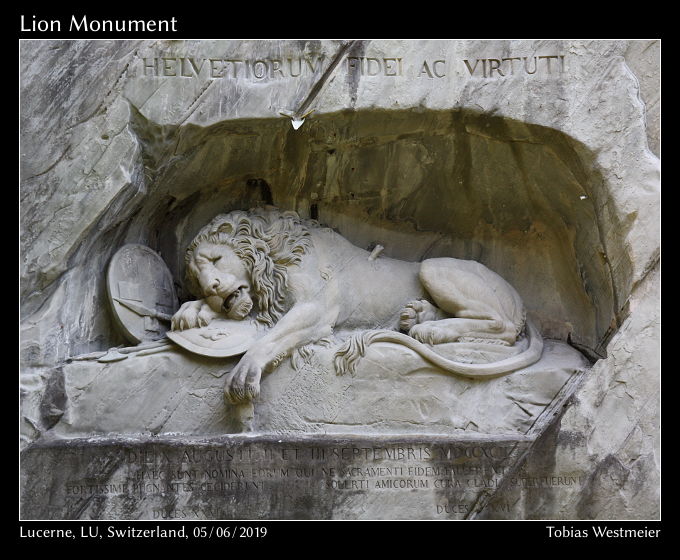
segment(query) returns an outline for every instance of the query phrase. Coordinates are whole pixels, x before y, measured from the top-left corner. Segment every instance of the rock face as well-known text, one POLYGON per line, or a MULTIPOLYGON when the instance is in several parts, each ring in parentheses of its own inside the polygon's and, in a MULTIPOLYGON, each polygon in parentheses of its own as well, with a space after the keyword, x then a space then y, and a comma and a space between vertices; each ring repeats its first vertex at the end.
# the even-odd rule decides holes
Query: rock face
MULTIPOLYGON (((461 496, 434 497, 427 510, 393 508, 393 517, 465 516, 513 518, 653 519, 660 515, 659 336, 659 41, 369 41, 22 41, 21 48, 21 337, 22 446, 26 449, 25 494, 37 497, 30 474, 51 457, 47 443, 82 437, 215 437, 221 434, 350 435, 378 438, 402 434, 457 438, 468 432, 523 441, 502 475, 489 465, 495 491, 462 508, 461 496), (359 248, 384 247, 383 256, 414 262, 444 256, 476 260, 502 275, 521 295, 529 315, 558 357, 545 368, 495 380, 485 387, 423 370, 411 379, 367 365, 352 378, 319 375, 330 361, 332 348, 319 347, 298 370, 285 363, 264 380, 261 398, 251 406, 228 408, 222 400, 222 375, 236 360, 215 363, 174 350, 107 364, 66 359, 127 344, 108 306, 105 271, 114 253, 126 244, 144 244, 158 253, 169 267, 179 304, 192 299, 185 281, 184 251, 197 232, 217 214, 269 204, 330 226, 359 248), (530 432, 534 416, 551 415, 539 432, 530 432), (551 480, 533 488, 516 480, 551 480)), ((349 518, 377 510, 382 494, 369 494, 362 510, 359 497, 318 516, 349 518)), ((90 507, 62 510, 60 504, 49 516, 95 515, 90 507)), ((386 348, 376 344, 365 359, 381 365, 386 348)), ((113 503, 100 515, 127 515, 113 503)), ((256 500, 251 511, 266 517, 266 506, 256 500)), ((314 511, 300 507, 289 516, 314 516, 314 511)), ((47 512, 25 501, 24 511, 47 512)))

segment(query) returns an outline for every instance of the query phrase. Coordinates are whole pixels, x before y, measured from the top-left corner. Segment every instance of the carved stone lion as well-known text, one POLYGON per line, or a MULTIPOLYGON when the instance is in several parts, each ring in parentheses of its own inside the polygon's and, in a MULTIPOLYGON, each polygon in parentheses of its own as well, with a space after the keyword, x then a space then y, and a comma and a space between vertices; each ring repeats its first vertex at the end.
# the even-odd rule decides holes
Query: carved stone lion
POLYGON ((330 336, 334 329, 358 331, 337 351, 335 363, 338 372, 352 371, 368 343, 380 341, 405 345, 449 373, 472 377, 492 377, 509 373, 538 361, 542 352, 542 339, 534 327, 528 322, 520 296, 505 280, 478 262, 448 258, 434 258, 419 262, 407 262, 373 255, 355 246, 332 230, 300 218, 296 213, 268 207, 219 215, 200 231, 187 249, 185 260, 189 289, 201 299, 184 303, 172 319, 172 330, 180 330, 206 326, 217 318, 240 320, 253 316, 270 329, 241 358, 239 362, 226 376, 225 396, 232 404, 258 397, 261 375, 266 368, 274 366, 296 349, 330 336), (490 364, 465 364, 446 359, 435 351, 436 345, 459 341, 472 341, 512 346, 525 332, 529 339, 528 348, 516 355, 490 364))

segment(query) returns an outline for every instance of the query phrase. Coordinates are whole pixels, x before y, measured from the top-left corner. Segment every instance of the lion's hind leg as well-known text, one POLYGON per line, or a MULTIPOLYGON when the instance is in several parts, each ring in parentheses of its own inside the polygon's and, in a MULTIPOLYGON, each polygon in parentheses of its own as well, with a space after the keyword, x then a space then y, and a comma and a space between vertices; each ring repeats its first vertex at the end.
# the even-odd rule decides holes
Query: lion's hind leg
POLYGON ((421 265, 419 277, 423 285, 438 307, 446 314, 444 318, 413 325, 409 331, 409 335, 424 343, 435 344, 460 341, 481 341, 507 345, 514 345, 518 331, 523 324, 523 305, 516 291, 498 275, 481 264, 474 261, 465 261, 449 258, 438 258, 425 260, 421 265))
POLYGON ((450 318, 434 321, 429 321, 415 325, 410 329, 408 334, 417 340, 426 344, 440 344, 452 342, 471 341, 480 341, 508 345, 515 344, 515 328, 511 322, 488 319, 450 318))

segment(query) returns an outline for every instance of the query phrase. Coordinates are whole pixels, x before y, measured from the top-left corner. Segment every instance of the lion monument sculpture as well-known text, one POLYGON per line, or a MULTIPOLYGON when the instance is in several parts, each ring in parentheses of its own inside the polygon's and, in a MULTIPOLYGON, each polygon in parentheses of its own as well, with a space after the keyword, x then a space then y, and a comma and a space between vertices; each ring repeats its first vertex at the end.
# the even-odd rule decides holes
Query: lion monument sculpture
POLYGON ((335 364, 338 373, 352 372, 369 343, 390 342, 406 346, 448 373, 475 378, 500 376, 528 366, 540 359, 543 345, 541 336, 526 318, 521 297, 504 279, 478 262, 451 258, 434 258, 418 262, 408 262, 375 255, 355 246, 331 229, 320 227, 317 222, 301 219, 295 212, 267 207, 218 215, 198 233, 187 249, 185 257, 188 287, 198 300, 184 303, 172 318, 172 329, 176 331, 206 326, 219 317, 239 321, 255 316, 257 322, 267 326, 267 333, 249 348, 226 377, 225 396, 232 404, 258 397, 261 375, 295 350, 330 336, 336 328, 360 333, 349 337, 336 353, 335 364), (528 337, 528 346, 517 354, 493 363, 462 363, 445 358, 435 351, 437 344, 466 341, 514 346, 519 337, 528 337))

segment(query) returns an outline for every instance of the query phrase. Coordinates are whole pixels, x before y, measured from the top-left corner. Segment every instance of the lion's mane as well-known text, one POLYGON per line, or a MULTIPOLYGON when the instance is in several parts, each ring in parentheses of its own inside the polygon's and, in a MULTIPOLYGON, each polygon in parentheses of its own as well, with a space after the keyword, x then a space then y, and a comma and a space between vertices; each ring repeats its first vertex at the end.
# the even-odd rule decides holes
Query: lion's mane
POLYGON ((209 224, 200 230, 187 249, 185 259, 187 280, 190 291, 198 297, 204 297, 197 282, 193 260, 194 252, 201 242, 226 245, 232 248, 245 264, 251 278, 252 286, 251 294, 259 310, 257 320, 271 327, 278 321, 285 312, 285 302, 287 291, 288 267, 299 264, 312 245, 311 238, 308 227, 316 225, 314 221, 303 221, 295 211, 281 211, 272 207, 250 209, 250 211, 234 211, 216 216, 209 224))

